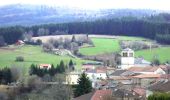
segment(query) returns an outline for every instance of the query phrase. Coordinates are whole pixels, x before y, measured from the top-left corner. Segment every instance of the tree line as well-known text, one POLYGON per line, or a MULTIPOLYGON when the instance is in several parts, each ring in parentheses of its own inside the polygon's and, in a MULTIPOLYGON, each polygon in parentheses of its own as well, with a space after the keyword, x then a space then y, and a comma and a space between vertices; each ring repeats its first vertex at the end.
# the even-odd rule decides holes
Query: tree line
POLYGON ((34 64, 31 65, 30 68, 29 74, 32 75, 36 75, 40 77, 42 77, 47 74, 51 76, 54 76, 56 74, 60 74, 66 72, 66 70, 71 71, 75 70, 74 69, 74 65, 72 60, 71 59, 68 66, 64 64, 64 62, 65 61, 61 60, 59 66, 58 64, 55 68, 53 64, 51 64, 51 68, 47 69, 48 68, 41 68, 38 66, 34 64))
POLYGON ((0 28, 0 33, 1 39, 0 41, 2 41, 1 37, 2 38, 4 38, 5 42, 9 44, 16 42, 17 39, 22 38, 23 34, 30 34, 33 36, 56 35, 57 34, 80 34, 82 33, 87 34, 91 34, 110 35, 118 35, 135 36, 144 37, 158 40, 158 42, 170 44, 166 41, 170 38, 163 35, 169 35, 170 33, 170 23, 169 23, 165 21, 151 21, 143 19, 139 19, 132 17, 122 17, 124 18, 106 19, 99 20, 93 21, 79 22, 75 22, 56 24, 51 24, 39 25, 28 27, 17 26, 13 27, 8 27, 0 28))
POLYGON ((9 68, 5 67, 6 68, 0 69, 0 84, 7 84, 12 82, 12 77, 11 70, 9 68))

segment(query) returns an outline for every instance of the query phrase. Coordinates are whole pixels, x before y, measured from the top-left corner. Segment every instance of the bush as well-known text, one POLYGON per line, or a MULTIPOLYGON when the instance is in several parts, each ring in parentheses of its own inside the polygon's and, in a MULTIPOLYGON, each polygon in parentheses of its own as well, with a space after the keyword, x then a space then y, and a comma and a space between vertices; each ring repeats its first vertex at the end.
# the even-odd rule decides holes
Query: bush
POLYGON ((19 62, 23 62, 24 61, 24 57, 20 56, 18 56, 18 58, 17 56, 15 61, 19 62))

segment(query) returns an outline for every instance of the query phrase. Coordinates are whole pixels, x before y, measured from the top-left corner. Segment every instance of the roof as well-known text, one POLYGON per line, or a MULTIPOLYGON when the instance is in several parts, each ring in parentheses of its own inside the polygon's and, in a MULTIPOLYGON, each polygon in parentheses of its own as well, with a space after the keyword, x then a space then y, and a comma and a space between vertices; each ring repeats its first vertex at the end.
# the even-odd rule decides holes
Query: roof
POLYGON ((155 84, 149 87, 149 90, 163 92, 169 92, 170 90, 170 81, 160 81, 155 84))
POLYGON ((129 48, 126 48, 121 51, 133 51, 133 50, 129 48))
POLYGON ((84 65, 83 64, 82 69, 94 69, 95 66, 93 65, 84 65))
POLYGON ((84 72, 88 73, 106 73, 106 70, 98 69, 90 69, 84 72))
POLYGON ((137 64, 143 64, 150 65, 151 63, 151 62, 144 60, 146 59, 140 58, 135 58, 135 59, 134 63, 137 64))
POLYGON ((108 89, 106 90, 97 90, 92 97, 91 100, 100 100, 105 96, 112 95, 112 90, 108 89))
POLYGON ((139 74, 141 75, 131 76, 134 78, 160 78, 162 76, 159 74, 139 74))
POLYGON ((110 75, 112 76, 119 76, 123 73, 127 71, 128 70, 117 70, 110 75))
POLYGON ((136 87, 133 89, 134 92, 141 96, 145 96, 146 94, 146 90, 144 88, 136 87))
POLYGON ((38 66, 51 66, 51 64, 41 64, 38 66))
POLYGON ((118 98, 122 97, 121 98, 125 96, 126 95, 128 97, 132 97, 137 98, 138 96, 138 94, 134 93, 134 92, 123 89, 114 89, 113 92, 113 96, 116 97, 120 97, 118 98))
POLYGON ((131 71, 126 71, 122 73, 121 76, 131 76, 137 74, 131 71))
POLYGON ((157 70, 157 69, 161 67, 154 67, 148 66, 150 67, 131 67, 128 69, 129 71, 138 72, 153 72, 157 70))
POLYGON ((90 93, 82 95, 73 99, 74 100, 90 100, 94 93, 95 92, 90 92, 90 93))

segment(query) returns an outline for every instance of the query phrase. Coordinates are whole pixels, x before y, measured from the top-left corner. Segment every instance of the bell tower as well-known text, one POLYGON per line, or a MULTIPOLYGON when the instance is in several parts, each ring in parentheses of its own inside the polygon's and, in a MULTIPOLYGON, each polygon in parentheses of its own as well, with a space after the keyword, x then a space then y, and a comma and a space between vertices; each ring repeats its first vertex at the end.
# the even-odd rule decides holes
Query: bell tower
POLYGON ((134 55, 134 51, 132 49, 128 48, 124 49, 123 49, 121 53, 121 69, 127 69, 133 66, 134 66, 134 59, 135 61, 134 55))

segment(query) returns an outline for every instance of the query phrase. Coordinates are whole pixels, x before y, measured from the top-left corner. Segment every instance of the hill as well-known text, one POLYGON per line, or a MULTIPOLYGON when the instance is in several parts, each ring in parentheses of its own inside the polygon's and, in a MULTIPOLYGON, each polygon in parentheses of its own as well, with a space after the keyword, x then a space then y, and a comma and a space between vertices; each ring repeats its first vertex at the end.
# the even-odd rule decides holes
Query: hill
POLYGON ((0 21, 1 25, 0 26, 22 25, 26 25, 27 26, 40 24, 57 23, 75 22, 88 21, 93 21, 97 19, 99 19, 118 18, 127 16, 131 16, 135 17, 140 18, 157 14, 161 11, 149 10, 145 10, 147 9, 142 10, 136 9, 138 10, 128 9, 106 9, 94 10, 90 10, 78 8, 72 8, 64 7, 56 6, 58 7, 53 6, 41 5, 30 5, 16 4, 14 5, 9 5, 0 7, 0 21))
POLYGON ((0 68, 2 67, 6 67, 6 66, 10 67, 13 66, 17 66, 24 70, 24 72, 28 73, 28 68, 29 68, 31 64, 54 64, 55 66, 60 63, 61 60, 63 60, 65 64, 68 64, 71 58, 77 65, 76 66, 77 69, 79 69, 83 61, 84 62, 86 61, 84 60, 83 60, 75 58, 75 59, 68 56, 58 56, 56 55, 43 52, 41 47, 40 46, 36 46, 26 45, 22 47, 18 47, 11 45, 10 47, 0 48, 0 53, 1 51, 0 56, 0 68), (25 60, 23 61, 25 62, 16 62, 15 60, 17 56, 23 56, 25 60))

